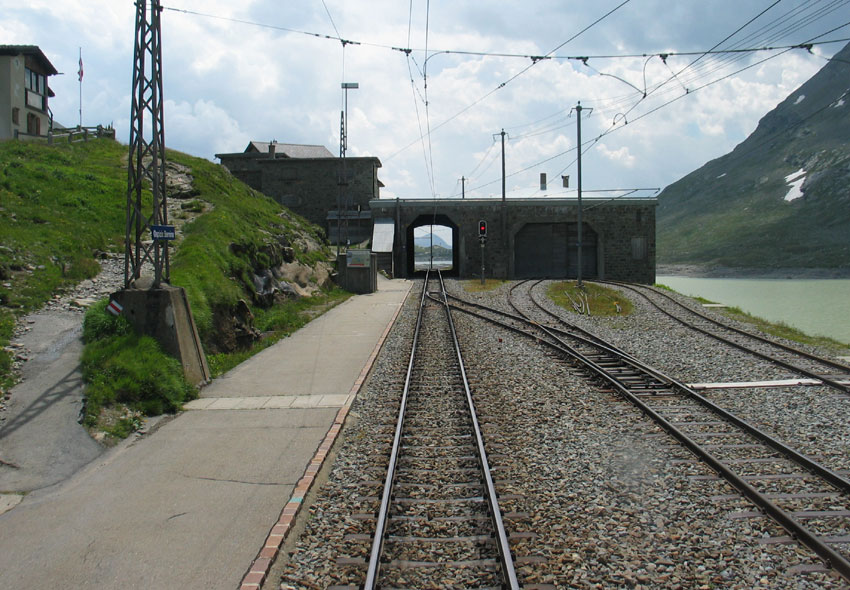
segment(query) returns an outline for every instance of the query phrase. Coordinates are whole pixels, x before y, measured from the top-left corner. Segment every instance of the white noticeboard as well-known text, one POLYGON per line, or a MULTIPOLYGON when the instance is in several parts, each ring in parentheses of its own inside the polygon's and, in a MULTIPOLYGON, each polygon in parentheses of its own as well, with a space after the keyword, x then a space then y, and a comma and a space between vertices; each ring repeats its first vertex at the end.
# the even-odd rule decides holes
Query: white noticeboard
POLYGON ((393 251, 394 233, 394 221, 390 218, 377 218, 374 223, 372 241, 372 252, 385 253, 393 251))
POLYGON ((364 249, 347 250, 347 267, 354 267, 367 268, 370 266, 371 250, 364 249))

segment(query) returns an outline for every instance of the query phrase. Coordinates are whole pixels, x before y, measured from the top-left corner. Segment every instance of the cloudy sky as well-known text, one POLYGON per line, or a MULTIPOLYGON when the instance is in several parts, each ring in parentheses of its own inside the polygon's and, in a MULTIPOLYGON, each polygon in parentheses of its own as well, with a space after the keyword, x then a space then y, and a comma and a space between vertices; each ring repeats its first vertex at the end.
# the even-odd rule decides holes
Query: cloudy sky
MULTIPOLYGON (((583 190, 663 187, 741 142, 765 114, 824 65, 850 39, 850 0, 598 0, 592 3, 569 0, 407 0, 162 0, 162 16, 166 141, 168 147, 213 160, 215 153, 242 151, 250 140, 321 144, 337 154, 343 81, 359 83, 359 89, 348 91, 349 155, 380 157, 384 197, 459 197, 464 176, 467 197, 499 196, 501 191, 500 132, 505 129, 508 197, 574 196, 577 150, 577 104, 582 104, 583 190), (706 51, 786 46, 845 39, 811 48, 701 55, 706 51), (550 180, 547 191, 540 191, 539 174, 546 172, 550 180), (560 175, 571 175, 571 189, 561 188, 560 175)), ((75 126, 79 118, 78 53, 83 49, 83 125, 114 124, 122 142, 128 139, 135 7, 131 0, 0 0, 0 44, 38 44, 61 73, 49 81, 57 96, 50 101, 57 122, 75 126)))

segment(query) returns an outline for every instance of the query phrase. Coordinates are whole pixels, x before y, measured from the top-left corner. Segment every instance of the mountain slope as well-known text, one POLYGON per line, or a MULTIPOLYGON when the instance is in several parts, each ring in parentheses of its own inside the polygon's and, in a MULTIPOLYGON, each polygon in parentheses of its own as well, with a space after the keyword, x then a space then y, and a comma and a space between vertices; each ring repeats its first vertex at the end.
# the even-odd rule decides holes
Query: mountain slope
MULTIPOLYGON (((221 165, 168 150, 169 182, 179 169, 190 190, 169 183, 169 222, 177 227, 178 237, 171 246, 171 283, 185 288, 207 353, 226 353, 246 348, 263 333, 267 335, 298 316, 296 297, 330 286, 328 278, 331 252, 320 229, 235 179, 221 165), (255 328, 246 318, 256 318, 255 328), (304 280, 288 278, 295 274, 304 280)), ((41 307, 45 301, 98 273, 101 251, 123 252, 127 177, 127 147, 111 140, 94 140, 86 143, 47 145, 12 141, 0 142, 0 392, 11 384, 12 355, 6 349, 18 316, 41 307)))
POLYGON ((419 236, 414 238, 414 245, 423 247, 430 248, 432 244, 432 238, 433 240, 433 247, 440 247, 448 249, 449 245, 437 234, 426 234, 425 236, 419 236))
POLYGON ((756 130, 730 153, 708 163, 665 189, 659 197, 657 247, 659 264, 693 264, 707 266, 766 268, 850 268, 850 142, 850 48, 849 44, 814 76, 761 119, 756 130))

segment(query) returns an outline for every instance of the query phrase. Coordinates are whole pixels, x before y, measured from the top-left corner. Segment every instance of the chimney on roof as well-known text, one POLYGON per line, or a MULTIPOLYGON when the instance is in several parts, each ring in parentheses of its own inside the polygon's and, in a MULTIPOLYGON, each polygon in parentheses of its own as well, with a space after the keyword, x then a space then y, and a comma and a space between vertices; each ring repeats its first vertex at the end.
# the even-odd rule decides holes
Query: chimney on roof
POLYGON ((277 144, 276 140, 272 140, 269 144, 269 156, 271 159, 275 159, 276 145, 277 144))

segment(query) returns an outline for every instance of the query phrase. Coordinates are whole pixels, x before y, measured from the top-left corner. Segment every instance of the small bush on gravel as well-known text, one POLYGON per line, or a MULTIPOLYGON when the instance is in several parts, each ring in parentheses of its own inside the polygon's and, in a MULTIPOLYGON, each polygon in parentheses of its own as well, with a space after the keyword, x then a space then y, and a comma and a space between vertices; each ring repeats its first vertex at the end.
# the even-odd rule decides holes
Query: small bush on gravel
POLYGON ((180 363, 174 358, 164 353, 156 341, 150 337, 138 335, 124 317, 112 317, 106 310, 107 300, 103 300, 90 308, 84 320, 83 337, 86 344, 82 357, 83 378, 86 383, 86 402, 84 422, 88 427, 97 427, 101 409, 118 404, 123 404, 136 411, 149 415, 154 415, 178 411, 184 402, 195 397, 195 389, 185 381, 180 363))

